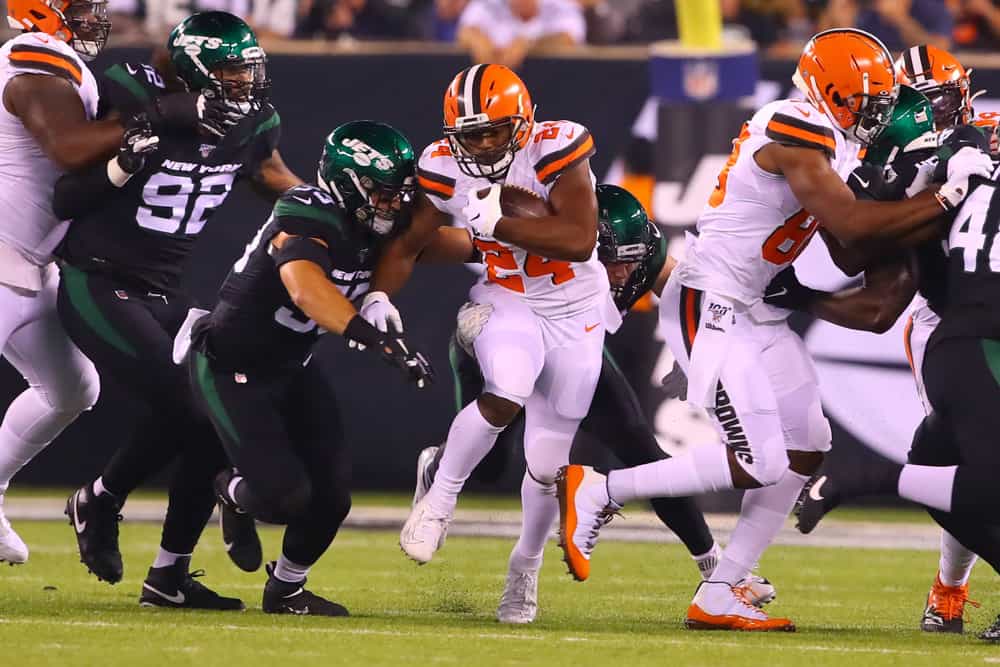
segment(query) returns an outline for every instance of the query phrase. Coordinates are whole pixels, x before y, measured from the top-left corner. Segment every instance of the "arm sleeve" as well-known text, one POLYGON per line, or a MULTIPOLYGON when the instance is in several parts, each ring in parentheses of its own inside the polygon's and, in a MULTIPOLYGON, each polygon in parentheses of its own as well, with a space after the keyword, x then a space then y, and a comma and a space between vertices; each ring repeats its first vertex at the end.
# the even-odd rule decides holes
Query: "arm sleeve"
POLYGON ((107 162, 103 160, 77 171, 64 174, 56 183, 53 199, 53 211, 59 220, 68 220, 81 217, 107 205, 108 198, 116 195, 118 188, 109 180, 107 162))
POLYGON ((287 262, 302 260, 313 262, 321 267, 325 274, 329 275, 333 268, 328 249, 312 238, 301 236, 290 236, 285 241, 281 248, 272 250, 271 255, 277 269, 287 262))

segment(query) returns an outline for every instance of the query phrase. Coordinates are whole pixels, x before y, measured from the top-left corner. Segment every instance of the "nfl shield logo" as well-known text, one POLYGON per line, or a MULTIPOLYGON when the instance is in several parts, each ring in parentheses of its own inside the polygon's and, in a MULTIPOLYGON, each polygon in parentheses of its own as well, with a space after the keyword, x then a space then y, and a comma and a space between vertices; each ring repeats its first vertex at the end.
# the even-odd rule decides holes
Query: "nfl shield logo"
POLYGON ((709 61, 695 61, 682 64, 682 70, 683 88, 686 95, 696 100, 705 100, 713 97, 718 93, 719 85, 719 73, 717 64, 709 61))
POLYGON ((203 158, 207 158, 216 148, 213 144, 201 144, 199 150, 200 153, 203 158))

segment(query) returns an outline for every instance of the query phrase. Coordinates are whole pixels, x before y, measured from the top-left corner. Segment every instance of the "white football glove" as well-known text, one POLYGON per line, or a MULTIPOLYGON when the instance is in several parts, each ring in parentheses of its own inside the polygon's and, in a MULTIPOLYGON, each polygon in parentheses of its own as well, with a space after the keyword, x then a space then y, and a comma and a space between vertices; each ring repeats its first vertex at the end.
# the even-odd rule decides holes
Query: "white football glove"
POLYGON ((946 211, 958 207, 969 193, 969 178, 973 176, 988 178, 993 170, 993 162, 987 154, 973 147, 965 146, 958 151, 948 160, 947 171, 947 180, 936 195, 939 202, 946 211))
POLYGON ((359 314, 373 326, 380 331, 386 333, 391 333, 390 327, 398 334, 403 333, 403 327, 399 310, 390 302, 386 292, 376 291, 367 294, 364 298, 359 314))
POLYGON ((468 204, 463 208, 462 212, 470 227, 480 236, 493 237, 496 225, 503 216, 500 203, 501 185, 495 183, 490 186, 485 197, 480 198, 476 190, 470 190, 468 197, 468 204))

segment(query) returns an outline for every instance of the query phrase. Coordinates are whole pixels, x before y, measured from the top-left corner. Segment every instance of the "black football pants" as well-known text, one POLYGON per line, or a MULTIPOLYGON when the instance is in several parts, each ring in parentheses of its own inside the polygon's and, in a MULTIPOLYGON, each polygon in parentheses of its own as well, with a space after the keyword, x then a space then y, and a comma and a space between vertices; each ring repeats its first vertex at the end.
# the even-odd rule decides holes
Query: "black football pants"
MULTIPOLYGON (((601 372, 589 412, 580 425, 580 429, 594 436, 627 467, 635 466, 669 458, 659 445, 637 397, 629 382, 605 347, 601 372)), ((651 499, 650 504, 661 521, 678 536, 693 556, 703 554, 711 549, 714 541, 702 513, 692 497, 651 499)), ((456 409, 460 409, 480 395, 483 389, 483 380, 476 360, 463 351, 452 336, 449 353, 455 384, 456 409)), ((493 449, 483 460, 473 474, 480 482, 499 479, 519 439, 523 438, 523 410, 511 425, 502 433, 493 449)), ((443 450, 442 446, 432 467, 435 472, 443 450)))
POLYGON ((234 494, 239 505, 259 520, 286 525, 282 553, 295 564, 313 565, 328 548, 350 509, 350 463, 343 444, 342 425, 335 397, 325 378, 312 364, 293 370, 255 372, 251 370, 220 369, 202 352, 192 351, 189 362, 190 379, 200 408, 209 416, 233 464, 245 478, 234 494))
POLYGON ((138 290, 108 276, 84 272, 63 263, 57 303, 60 319, 73 341, 95 365, 103 381, 115 381, 142 406, 132 434, 110 433, 105 437, 122 442, 101 475, 106 488, 124 501, 128 494, 175 459, 179 460, 170 482, 168 511, 163 528, 161 546, 168 551, 184 554, 192 552, 214 508, 213 478, 226 464, 225 455, 210 423, 195 408, 185 368, 172 363, 173 338, 191 305, 185 297, 167 297, 138 290))
POLYGON ((1000 483, 1000 440, 1000 341, 975 338, 949 338, 930 346, 924 360, 923 373, 928 396, 934 410, 917 429, 908 459, 910 463, 940 466, 958 466, 952 492, 951 514, 929 509, 931 516, 963 545, 979 555, 1000 574, 1000 483))

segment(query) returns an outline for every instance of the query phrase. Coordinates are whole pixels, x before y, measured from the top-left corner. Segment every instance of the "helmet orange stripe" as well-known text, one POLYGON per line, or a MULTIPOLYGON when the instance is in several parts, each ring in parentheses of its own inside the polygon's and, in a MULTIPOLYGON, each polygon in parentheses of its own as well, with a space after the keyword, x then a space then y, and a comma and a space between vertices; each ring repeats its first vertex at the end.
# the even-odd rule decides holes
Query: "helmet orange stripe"
POLYGON ((37 65, 47 70, 55 67, 55 74, 64 73, 78 85, 82 83, 82 74, 80 69, 71 61, 60 54, 54 54, 37 50, 26 51, 28 50, 16 51, 12 50, 8 58, 17 65, 37 65))

